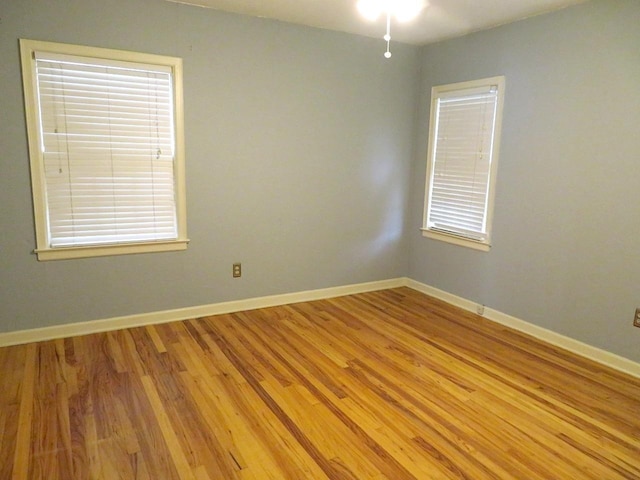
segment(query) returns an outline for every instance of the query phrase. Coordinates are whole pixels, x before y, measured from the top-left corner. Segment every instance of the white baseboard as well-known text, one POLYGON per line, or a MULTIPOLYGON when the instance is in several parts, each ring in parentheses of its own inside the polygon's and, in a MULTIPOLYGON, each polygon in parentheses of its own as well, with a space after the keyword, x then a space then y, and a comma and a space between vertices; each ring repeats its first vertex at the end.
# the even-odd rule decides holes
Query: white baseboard
POLYGON ((33 329, 0 333, 0 347, 55 339, 149 325, 165 323, 213 315, 243 311, 301 302, 317 300, 404 286, 406 282, 405 277, 336 287, 239 300, 185 308, 147 313, 59 325, 33 329))
MULTIPOLYGON (((490 308, 484 307, 483 317, 495 322, 517 330, 581 356, 636 377, 640 378, 640 364, 628 359, 541 327, 490 308)), ((473 313, 477 313, 478 304, 469 300, 438 289, 411 279, 405 279, 405 286, 439 299, 473 313)))
MULTIPOLYGON (((231 313, 294 303, 317 300, 405 286, 439 299, 468 311, 476 313, 477 303, 405 277, 336 287, 239 300, 185 308, 59 325, 34 329, 0 333, 0 347, 115 330, 169 322, 220 314, 231 313)), ((485 307, 483 316, 489 320, 499 323, 537 338, 551 344, 633 376, 640 378, 640 364, 619 356, 490 308, 485 307)))

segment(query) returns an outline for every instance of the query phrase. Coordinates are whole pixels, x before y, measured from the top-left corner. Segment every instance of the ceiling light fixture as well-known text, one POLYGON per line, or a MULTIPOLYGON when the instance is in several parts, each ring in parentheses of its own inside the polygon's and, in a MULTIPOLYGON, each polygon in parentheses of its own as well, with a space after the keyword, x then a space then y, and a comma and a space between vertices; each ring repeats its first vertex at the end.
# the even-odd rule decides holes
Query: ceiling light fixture
POLYGON ((359 0, 356 6, 363 17, 371 21, 376 21, 383 13, 386 17, 386 33, 383 38, 387 43, 387 48, 384 55, 386 59, 391 57, 390 46, 391 34, 390 36, 391 16, 395 17, 400 22, 406 22, 415 19, 426 6, 426 0, 359 0))

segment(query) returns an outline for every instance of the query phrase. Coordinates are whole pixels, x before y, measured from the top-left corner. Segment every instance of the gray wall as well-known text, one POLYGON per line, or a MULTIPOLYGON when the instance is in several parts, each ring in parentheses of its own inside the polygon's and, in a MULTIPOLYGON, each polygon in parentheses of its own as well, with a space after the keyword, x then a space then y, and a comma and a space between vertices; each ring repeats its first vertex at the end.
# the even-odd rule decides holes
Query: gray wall
POLYGON ((640 40, 640 1, 607 0, 590 2, 547 15, 426 47, 422 53, 420 116, 413 173, 410 242, 409 277, 636 361, 640 361, 640 329, 632 327, 633 313, 640 304, 640 40), (505 74, 507 80, 501 157, 499 161, 492 248, 487 254, 420 237, 417 229, 422 219, 430 89, 434 85, 505 74))
POLYGON ((419 65, 419 48, 395 44, 393 60, 384 61, 384 41, 234 15, 156 0, 3 0, 0 4, 0 150, 0 332, 207 304, 230 300, 394 278, 406 274, 408 251, 405 232, 419 65), (188 228, 192 242, 186 252, 151 254, 39 263, 31 252, 35 245, 18 44, 19 37, 182 56, 184 63, 188 228), (231 264, 243 262, 243 278, 231 279, 231 264))

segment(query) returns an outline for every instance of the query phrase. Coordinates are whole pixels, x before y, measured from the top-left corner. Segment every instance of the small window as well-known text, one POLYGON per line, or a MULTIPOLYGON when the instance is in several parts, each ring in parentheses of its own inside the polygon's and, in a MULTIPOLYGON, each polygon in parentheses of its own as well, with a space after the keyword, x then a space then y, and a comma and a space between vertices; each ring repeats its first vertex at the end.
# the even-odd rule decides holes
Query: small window
POLYGON ((39 260, 49 260, 132 253, 184 250, 187 244, 184 175, 181 59, 161 56, 54 43, 20 40, 36 231, 36 251, 39 260))
POLYGON ((490 249, 492 210, 500 136, 502 107, 505 81, 504 76, 480 80, 433 87, 431 99, 431 110, 424 221, 422 230, 424 236, 486 251, 490 249))

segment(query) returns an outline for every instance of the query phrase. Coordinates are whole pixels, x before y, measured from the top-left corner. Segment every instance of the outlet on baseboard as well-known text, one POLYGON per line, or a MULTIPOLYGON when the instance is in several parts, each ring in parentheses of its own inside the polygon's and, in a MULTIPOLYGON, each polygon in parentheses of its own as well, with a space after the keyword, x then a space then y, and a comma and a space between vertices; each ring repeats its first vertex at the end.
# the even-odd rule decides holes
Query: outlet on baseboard
POLYGON ((636 309, 634 320, 634 326, 639 327, 640 327, 640 307, 636 309))

